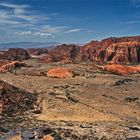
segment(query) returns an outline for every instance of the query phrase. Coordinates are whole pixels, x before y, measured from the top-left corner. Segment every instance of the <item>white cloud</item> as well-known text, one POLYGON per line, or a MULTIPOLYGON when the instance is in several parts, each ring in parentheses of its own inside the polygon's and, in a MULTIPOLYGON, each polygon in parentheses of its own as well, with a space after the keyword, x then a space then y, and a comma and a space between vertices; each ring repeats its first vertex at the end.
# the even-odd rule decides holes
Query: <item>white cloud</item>
POLYGON ((52 37, 52 34, 51 33, 39 32, 25 31, 23 32, 15 32, 16 35, 26 36, 27 35, 37 36, 44 37, 52 37))
POLYGON ((3 32, 10 36, 11 36, 11 34, 14 34, 13 36, 12 37, 18 38, 18 36, 21 36, 23 38, 27 36, 29 36, 29 38, 37 37, 53 37, 59 35, 65 34, 78 32, 82 30, 78 28, 75 29, 72 29, 72 27, 68 27, 63 25, 61 26, 53 26, 48 24, 48 20, 53 20, 54 15, 49 14, 49 17, 47 13, 41 13, 38 11, 36 11, 32 10, 30 5, 24 5, 22 4, 20 5, 8 3, 0 3, 0 7, 2 7, 0 10, 0 30, 3 29, 3 32))
POLYGON ((31 7, 28 5, 19 5, 7 3, 1 3, 0 6, 2 6, 11 10, 12 9, 14 14, 22 14, 26 13, 26 9, 31 7))
POLYGON ((38 32, 36 32, 32 35, 39 36, 46 36, 51 37, 53 35, 50 33, 38 32))
POLYGON ((136 24, 140 23, 140 20, 132 20, 124 22, 126 24, 136 24))
MULTIPOLYGON (((4 7, 6 9, 0 10, 0 19, 2 20, 5 19, 3 20, 7 19, 11 20, 20 21, 21 23, 21 24, 26 22, 34 24, 40 23, 38 22, 42 21, 40 22, 45 22, 50 19, 48 16, 44 15, 42 15, 34 11, 30 11, 30 9, 28 9, 32 6, 28 5, 20 5, 5 3, 0 3, 0 6, 4 7)), ((8 25, 8 20, 7 23, 8 25)), ((1 21, 0 22, 1 24, 1 21)))
POLYGON ((64 32, 66 33, 70 33, 79 32, 83 29, 77 29, 79 28, 75 29, 71 29, 64 32))
POLYGON ((60 32, 64 32, 62 31, 66 29, 69 27, 65 26, 58 26, 54 27, 56 26, 47 25, 43 25, 42 27, 41 25, 41 30, 44 32, 56 34, 60 32))
POLYGON ((7 3, 1 3, 0 6, 1 6, 14 9, 22 9, 29 8, 31 6, 29 5, 20 5, 7 3))

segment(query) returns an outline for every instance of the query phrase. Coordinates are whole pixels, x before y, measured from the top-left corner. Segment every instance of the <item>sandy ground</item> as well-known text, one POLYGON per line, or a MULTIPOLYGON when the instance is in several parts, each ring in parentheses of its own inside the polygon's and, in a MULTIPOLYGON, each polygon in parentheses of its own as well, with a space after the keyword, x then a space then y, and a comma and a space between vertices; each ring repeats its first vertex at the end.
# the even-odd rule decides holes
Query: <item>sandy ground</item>
MULTIPOLYGON (((80 75, 73 78, 60 79, 56 78, 51 78, 46 76, 47 70, 57 66, 61 65, 57 63, 49 64, 43 64, 35 59, 26 61, 26 62, 30 67, 21 68, 16 70, 16 75, 14 69, 14 72, 8 72, 0 75, 0 79, 15 86, 30 92, 37 92, 39 97, 39 102, 41 109, 41 113, 34 115, 36 121, 42 120, 44 121, 59 122, 63 121, 68 122, 70 121, 79 123, 84 122, 101 124, 105 122, 106 125, 100 125, 96 127, 98 132, 99 132, 103 129, 102 135, 109 135, 109 133, 118 134, 121 132, 121 129, 125 132, 122 127, 120 130, 119 125, 122 124, 127 126, 126 129, 130 125, 140 127, 140 74, 135 74, 127 76, 123 76, 115 75, 100 71, 94 68, 92 63, 87 64, 83 63, 79 64, 66 64, 60 66, 71 68, 80 75), (104 126, 108 125, 113 128, 111 128, 111 132, 103 133, 108 129, 104 126), (98 129, 99 126, 101 126, 99 130, 98 129), (113 126, 117 126, 114 129, 113 126)), ((140 137, 139 131, 129 133, 136 137, 140 137)), ((123 132, 120 134, 124 136, 123 132)))

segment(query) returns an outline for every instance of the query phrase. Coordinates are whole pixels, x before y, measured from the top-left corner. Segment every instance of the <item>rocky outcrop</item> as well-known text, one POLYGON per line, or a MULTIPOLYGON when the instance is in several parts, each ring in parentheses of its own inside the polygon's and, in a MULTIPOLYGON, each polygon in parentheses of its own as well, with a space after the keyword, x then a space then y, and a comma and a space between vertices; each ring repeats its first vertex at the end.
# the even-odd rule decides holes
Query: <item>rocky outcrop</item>
POLYGON ((23 60, 26 60, 31 58, 28 52, 25 50, 21 48, 11 48, 7 51, 1 52, 0 57, 1 61, 2 59, 5 60, 10 60, 14 61, 21 60, 19 61, 23 60))
POLYGON ((32 108, 33 108, 34 103, 36 102, 37 98, 34 94, 26 92, 25 91, 18 88, 14 86, 9 84, 2 81, 0 81, 0 94, 1 110, 0 108, 1 112, 1 115, 5 117, 10 116, 8 117, 15 116, 16 116, 23 113, 28 110, 32 108))
POLYGON ((75 74, 72 69, 60 67, 56 67, 56 68, 51 69, 47 72, 47 76, 51 77, 62 78, 70 78, 74 76, 75 74))
POLYGON ((103 70, 116 74, 122 75, 126 75, 130 74, 139 73, 140 71, 140 66, 129 66, 117 64, 111 64, 103 66, 98 66, 96 67, 102 70, 103 70))
POLYGON ((75 61, 78 54, 79 48, 79 46, 75 45, 71 44, 73 45, 69 45, 63 44, 64 45, 60 45, 56 47, 51 50, 50 51, 48 55, 41 58, 41 60, 44 62, 48 62, 46 63, 51 62, 60 62, 58 61, 65 63, 70 63, 75 61))
POLYGON ((0 65, 0 72, 3 72, 1 73, 6 72, 14 68, 23 67, 27 65, 23 62, 13 61, 3 61, 5 62, 1 62, 0 65))
POLYGON ((139 63, 140 61, 140 42, 135 42, 137 41, 130 42, 130 41, 128 42, 114 43, 110 45, 104 49, 102 48, 98 50, 94 55, 93 53, 93 61, 95 60, 101 62, 106 62, 122 64, 132 64, 139 63))
POLYGON ((91 61, 99 64, 108 63, 128 64, 131 64, 140 63, 140 36, 136 36, 132 37, 123 37, 117 38, 113 37, 105 39, 101 41, 91 41, 91 42, 84 45, 85 46, 69 45, 64 44, 56 47, 51 50, 50 51, 47 56, 42 57, 41 60, 44 62, 55 62, 68 63, 72 63, 78 61, 91 61))
POLYGON ((44 48, 30 48, 27 50, 30 55, 33 56, 37 56, 45 54, 48 54, 49 53, 48 49, 44 48))
POLYGON ((98 41, 91 41, 91 42, 80 48, 80 49, 77 56, 76 60, 79 61, 92 61, 93 54, 96 53, 97 50, 100 46, 100 42, 98 41))
POLYGON ((107 48, 106 52, 107 56, 107 60, 106 61, 108 61, 108 60, 111 61, 111 63, 119 63, 130 64, 139 63, 140 61, 140 42, 136 42, 134 41, 132 42, 127 42, 117 43, 113 44, 107 48), (109 59, 110 57, 110 60, 109 59))
POLYGON ((125 64, 140 63, 140 36, 136 37, 131 37, 113 38, 108 38, 101 41, 100 42, 96 41, 92 41, 89 43, 80 48, 79 54, 78 55, 77 60, 81 61, 86 60, 87 62, 87 60, 100 63, 108 62, 113 63, 125 64))

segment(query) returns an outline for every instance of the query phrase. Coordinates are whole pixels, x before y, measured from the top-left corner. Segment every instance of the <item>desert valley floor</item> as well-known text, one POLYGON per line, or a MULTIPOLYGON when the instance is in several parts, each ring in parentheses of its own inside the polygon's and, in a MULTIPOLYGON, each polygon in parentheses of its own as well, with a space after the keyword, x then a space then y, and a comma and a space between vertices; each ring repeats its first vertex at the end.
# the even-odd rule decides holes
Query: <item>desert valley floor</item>
POLYGON ((55 63, 45 64, 40 62, 36 59, 25 60, 25 62, 28 66, 8 72, 0 74, 0 79, 9 84, 19 88, 27 92, 34 93, 38 96, 36 110, 29 111, 24 115, 20 115, 16 118, 12 119, 3 120, 0 127, 5 130, 9 130, 9 129, 13 131, 20 128, 22 131, 21 136, 22 134, 23 139, 30 139, 33 130, 40 131, 48 127, 54 131, 53 137, 57 140, 61 139, 68 140, 136 140, 140 140, 140 74, 134 74, 126 76, 117 75, 96 69, 92 63, 63 64, 55 63), (70 78, 53 78, 47 76, 47 71, 51 68, 56 67, 60 66, 68 68, 72 68, 78 75, 74 77, 70 78))

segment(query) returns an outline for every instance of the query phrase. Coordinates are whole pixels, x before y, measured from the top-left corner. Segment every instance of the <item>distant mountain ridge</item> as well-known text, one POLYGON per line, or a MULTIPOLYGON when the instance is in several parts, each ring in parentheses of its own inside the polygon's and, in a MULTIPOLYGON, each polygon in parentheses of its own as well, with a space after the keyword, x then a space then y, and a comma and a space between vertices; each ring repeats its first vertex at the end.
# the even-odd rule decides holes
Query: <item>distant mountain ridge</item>
POLYGON ((55 42, 11 42, 7 43, 0 43, 0 50, 8 50, 10 48, 22 48, 26 49, 31 48, 48 48, 48 49, 55 46, 59 45, 61 43, 55 42))

